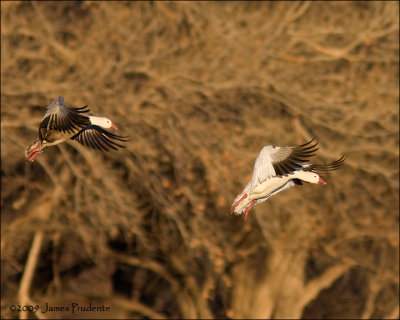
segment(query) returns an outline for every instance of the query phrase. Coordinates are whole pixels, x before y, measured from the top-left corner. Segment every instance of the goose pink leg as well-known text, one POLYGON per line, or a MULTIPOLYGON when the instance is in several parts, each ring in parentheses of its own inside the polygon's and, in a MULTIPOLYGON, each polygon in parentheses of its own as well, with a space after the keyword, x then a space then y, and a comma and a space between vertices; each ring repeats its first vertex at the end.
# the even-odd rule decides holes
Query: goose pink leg
POLYGON ((246 210, 245 213, 244 218, 246 221, 249 213, 249 212, 253 206, 257 201, 257 199, 254 199, 246 210))
POLYGON ((233 213, 235 209, 239 204, 241 201, 247 197, 247 196, 246 192, 239 200, 235 202, 231 208, 230 213, 231 211, 231 215, 233 213))
POLYGON ((42 152, 40 151, 32 151, 34 152, 30 152, 28 156, 29 156, 29 161, 33 162, 37 156, 42 152))
POLYGON ((39 140, 37 144, 28 154, 28 160, 32 162, 41 151, 36 151, 41 145, 41 141, 39 140))

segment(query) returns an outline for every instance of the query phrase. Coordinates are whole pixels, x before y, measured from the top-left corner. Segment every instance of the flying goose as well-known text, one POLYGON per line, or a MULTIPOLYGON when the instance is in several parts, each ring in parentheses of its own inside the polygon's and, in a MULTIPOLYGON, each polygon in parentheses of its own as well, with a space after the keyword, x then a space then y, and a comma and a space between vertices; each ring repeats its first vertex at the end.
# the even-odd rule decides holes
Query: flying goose
POLYGON ((319 175, 320 173, 338 169, 344 162, 344 156, 337 160, 327 165, 318 165, 309 163, 308 159, 313 156, 318 149, 314 138, 308 142, 298 146, 277 147, 272 145, 264 146, 262 149, 255 162, 252 178, 241 193, 234 199, 230 212, 239 215, 245 212, 244 217, 246 220, 250 210, 253 206, 262 202, 274 195, 284 190, 296 185, 302 185, 302 181, 317 184, 317 183, 326 184, 319 175))
POLYGON ((109 151, 110 148, 117 150, 119 146, 121 148, 125 147, 119 144, 114 140, 125 142, 127 137, 118 136, 105 130, 111 128, 117 130, 117 127, 107 118, 88 115, 90 110, 86 106, 77 108, 67 107, 64 103, 64 98, 60 96, 49 105, 45 114, 39 126, 39 138, 31 144, 25 151, 26 160, 33 162, 38 155, 46 148, 63 142, 69 139, 75 140, 84 145, 95 149, 109 151))

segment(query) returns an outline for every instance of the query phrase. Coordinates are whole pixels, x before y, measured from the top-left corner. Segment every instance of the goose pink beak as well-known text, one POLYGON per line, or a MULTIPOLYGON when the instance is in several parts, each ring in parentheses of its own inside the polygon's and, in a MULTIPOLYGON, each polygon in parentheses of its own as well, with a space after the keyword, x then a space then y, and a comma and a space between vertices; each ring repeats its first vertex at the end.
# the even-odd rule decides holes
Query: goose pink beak
POLYGON ((318 183, 327 184, 325 181, 320 178, 319 179, 318 183))
POLYGON ((115 129, 113 130, 118 130, 118 128, 113 124, 112 123, 110 128, 115 129))

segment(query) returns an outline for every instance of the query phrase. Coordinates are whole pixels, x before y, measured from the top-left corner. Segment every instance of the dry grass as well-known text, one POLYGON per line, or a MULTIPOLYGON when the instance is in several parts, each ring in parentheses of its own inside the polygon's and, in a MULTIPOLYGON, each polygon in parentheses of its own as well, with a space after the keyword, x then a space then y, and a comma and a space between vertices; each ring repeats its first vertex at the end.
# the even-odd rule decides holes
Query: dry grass
MULTIPOLYGON (((2 2, 1 72, 2 294, 2 318, 17 318, 21 314, 8 311, 11 304, 24 303, 66 305, 72 302, 111 305, 111 313, 53 313, 51 317, 161 318, 399 318, 398 150, 399 7, 397 2, 64 2, 2 2), (320 143, 319 162, 329 162, 345 154, 346 165, 327 179, 327 187, 308 185, 287 191, 254 208, 247 222, 229 214, 230 204, 250 178, 254 159, 264 144, 289 145, 301 143, 314 136, 320 143), (110 117, 130 140, 126 149, 117 152, 99 153, 72 142, 46 150, 32 165, 24 160, 24 149, 35 137, 45 106, 61 94, 69 106, 89 105, 93 113, 110 117)), ((51 316, 37 312, 35 317, 51 316)))

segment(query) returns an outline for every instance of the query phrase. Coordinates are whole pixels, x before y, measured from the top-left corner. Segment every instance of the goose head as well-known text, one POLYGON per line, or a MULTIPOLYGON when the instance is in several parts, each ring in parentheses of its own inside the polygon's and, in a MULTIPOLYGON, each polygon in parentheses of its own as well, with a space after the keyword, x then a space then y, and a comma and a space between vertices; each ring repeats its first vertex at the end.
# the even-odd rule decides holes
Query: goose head
POLYGON ((296 171, 295 174, 296 178, 300 179, 306 182, 317 184, 321 183, 322 184, 326 184, 326 183, 317 173, 310 171, 306 171, 298 170, 300 171, 296 171))
POLYGON ((91 122, 91 124, 96 125, 97 125, 103 128, 108 129, 112 128, 113 129, 118 130, 116 126, 113 124, 111 120, 105 117, 89 116, 89 118, 91 122))

